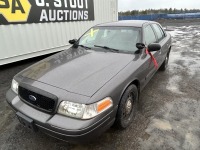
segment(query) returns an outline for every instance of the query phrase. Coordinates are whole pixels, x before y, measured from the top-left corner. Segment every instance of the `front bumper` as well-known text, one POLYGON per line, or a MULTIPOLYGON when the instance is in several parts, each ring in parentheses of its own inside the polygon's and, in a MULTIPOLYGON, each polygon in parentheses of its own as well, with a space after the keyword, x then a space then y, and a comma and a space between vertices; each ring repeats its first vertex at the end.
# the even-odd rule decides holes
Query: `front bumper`
POLYGON ((117 107, 112 110, 109 110, 104 113, 103 113, 96 117, 89 120, 81 120, 73 118, 66 117, 58 114, 53 115, 42 112, 33 108, 26 104, 22 101, 19 98, 12 90, 9 90, 6 95, 6 98, 8 103, 16 112, 20 112, 21 113, 27 117, 33 120, 35 126, 41 131, 49 135, 58 139, 70 142, 76 143, 87 142, 93 140, 105 131, 112 126, 115 120, 115 116, 117 111, 117 107))

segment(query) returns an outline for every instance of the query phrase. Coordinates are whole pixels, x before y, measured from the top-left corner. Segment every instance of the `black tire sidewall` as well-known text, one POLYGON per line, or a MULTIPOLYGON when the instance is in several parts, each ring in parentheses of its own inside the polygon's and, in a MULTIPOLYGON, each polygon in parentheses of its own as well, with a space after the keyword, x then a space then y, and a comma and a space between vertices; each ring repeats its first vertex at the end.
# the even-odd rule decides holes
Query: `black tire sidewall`
POLYGON ((118 110, 116 118, 116 123, 118 127, 124 129, 128 127, 132 122, 134 119, 137 112, 138 106, 138 91, 137 87, 133 84, 134 85, 130 85, 125 91, 123 95, 119 104, 118 110), (130 92, 132 92, 134 96, 133 101, 135 102, 132 102, 133 106, 130 114, 129 119, 128 121, 123 118, 123 110, 126 104, 128 97, 130 92))
POLYGON ((169 52, 165 58, 165 59, 162 65, 161 65, 160 69, 159 69, 160 71, 165 71, 167 69, 168 63, 169 62, 169 52), (166 58, 167 58, 167 62, 166 62, 166 58), (166 63, 167 63, 167 64, 166 63))

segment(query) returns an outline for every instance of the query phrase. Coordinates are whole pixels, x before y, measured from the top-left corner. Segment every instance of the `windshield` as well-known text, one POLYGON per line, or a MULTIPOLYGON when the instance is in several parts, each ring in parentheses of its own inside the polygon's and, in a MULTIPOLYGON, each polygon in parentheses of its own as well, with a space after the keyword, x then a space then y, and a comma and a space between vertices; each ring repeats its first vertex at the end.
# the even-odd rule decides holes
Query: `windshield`
POLYGON ((79 45, 81 45, 89 47, 94 48, 98 45, 99 46, 109 47, 110 48, 120 50, 118 51, 134 52, 137 50, 136 45, 136 43, 140 43, 141 39, 141 30, 140 28, 132 27, 95 27, 93 28, 92 28, 82 36, 79 40, 79 45))

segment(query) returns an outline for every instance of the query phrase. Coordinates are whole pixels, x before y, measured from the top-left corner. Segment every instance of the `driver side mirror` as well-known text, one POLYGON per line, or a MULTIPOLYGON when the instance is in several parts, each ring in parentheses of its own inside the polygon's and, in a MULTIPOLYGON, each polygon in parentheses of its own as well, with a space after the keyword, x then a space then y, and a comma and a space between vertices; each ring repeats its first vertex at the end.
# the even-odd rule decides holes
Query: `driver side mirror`
POLYGON ((77 39, 72 39, 74 40, 69 40, 70 45, 71 44, 75 44, 77 41, 77 39))
POLYGON ((157 43, 151 43, 153 44, 149 44, 148 47, 148 51, 150 52, 157 51, 161 50, 161 45, 157 43))

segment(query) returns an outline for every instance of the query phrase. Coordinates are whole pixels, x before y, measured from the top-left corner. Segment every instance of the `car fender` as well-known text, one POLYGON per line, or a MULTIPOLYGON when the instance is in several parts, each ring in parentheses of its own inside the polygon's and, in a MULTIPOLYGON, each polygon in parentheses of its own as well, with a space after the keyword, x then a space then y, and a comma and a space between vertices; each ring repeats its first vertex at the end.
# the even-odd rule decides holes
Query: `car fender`
POLYGON ((141 93, 140 88, 140 83, 139 79, 135 78, 133 78, 135 79, 129 82, 128 81, 128 85, 127 83, 126 85, 123 89, 120 95, 120 101, 124 93, 129 86, 133 84, 137 86, 138 90, 138 94, 140 97, 140 91, 141 93))

